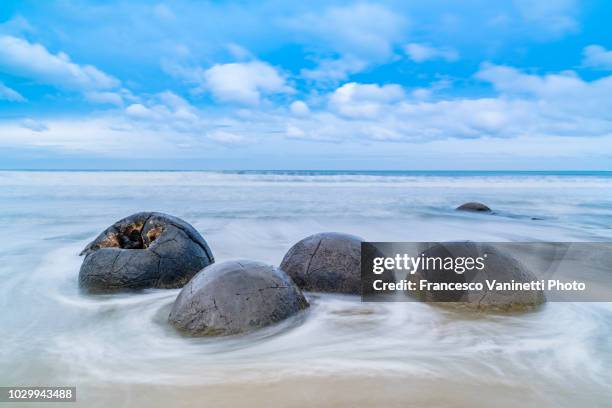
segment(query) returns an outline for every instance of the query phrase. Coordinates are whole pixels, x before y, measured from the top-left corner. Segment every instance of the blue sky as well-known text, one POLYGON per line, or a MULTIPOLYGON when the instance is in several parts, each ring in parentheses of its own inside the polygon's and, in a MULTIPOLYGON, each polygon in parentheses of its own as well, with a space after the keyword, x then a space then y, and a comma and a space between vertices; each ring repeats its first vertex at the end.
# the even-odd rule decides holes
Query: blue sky
POLYGON ((0 168, 199 169, 519 169, 523 170, 612 169, 612 3, 604 1, 540 0, 489 1, 291 2, 268 1, 214 2, 66 1, 5 1, 0 4, 0 168))

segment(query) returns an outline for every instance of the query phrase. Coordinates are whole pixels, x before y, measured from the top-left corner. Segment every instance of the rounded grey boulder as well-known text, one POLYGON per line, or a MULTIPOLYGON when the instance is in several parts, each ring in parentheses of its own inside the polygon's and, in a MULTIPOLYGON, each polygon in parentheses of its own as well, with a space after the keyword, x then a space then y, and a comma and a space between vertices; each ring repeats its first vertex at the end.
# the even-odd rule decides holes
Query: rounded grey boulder
POLYGON ((141 212, 122 219, 105 230, 80 253, 86 256, 80 268, 79 285, 82 289, 92 293, 99 292, 103 293, 150 288, 179 288, 186 284, 198 271, 214 262, 212 252, 203 238, 193 227, 181 219, 166 214, 154 212, 141 212))
POLYGON ((212 264, 201 271, 180 291, 169 315, 169 322, 184 333, 195 336, 218 335, 230 335, 248 332, 283 320, 310 306, 297 286, 282 270, 263 263, 243 260, 212 264))
POLYGON ((433 283, 457 283, 461 284, 474 283, 482 283, 482 290, 473 289, 455 290, 417 290, 414 294, 420 301, 458 303, 471 309, 509 311, 533 308, 545 302, 545 297, 542 290, 507 290, 489 289, 487 282, 504 283, 525 283, 539 280, 536 276, 515 258, 508 254, 502 252, 492 245, 472 242, 451 242, 447 243, 435 243, 421 251, 423 259, 433 260, 427 267, 423 262, 413 275, 409 275, 408 279, 414 281, 419 287, 419 282, 423 279, 433 283), (456 269, 448 269, 443 266, 450 258, 454 264, 456 269), (467 259, 477 260, 479 257, 482 261, 482 268, 478 268, 478 263, 467 259), (463 265, 459 274, 457 265, 463 265))
MULTIPOLYGON (((362 285, 361 278, 361 245, 362 239, 352 235, 333 232, 326 232, 313 235, 303 239, 290 248, 284 257, 280 266, 295 282, 300 288, 307 291, 355 294, 360 294, 362 285)), ((391 276, 385 275, 378 278, 388 282, 394 280, 391 276)), ((364 285, 367 289, 370 285, 364 285)))
POLYGON ((465 203, 460 206, 456 208, 456 210, 461 211, 482 212, 490 212, 492 211, 489 207, 482 203, 478 202, 467 202, 469 203, 465 203))

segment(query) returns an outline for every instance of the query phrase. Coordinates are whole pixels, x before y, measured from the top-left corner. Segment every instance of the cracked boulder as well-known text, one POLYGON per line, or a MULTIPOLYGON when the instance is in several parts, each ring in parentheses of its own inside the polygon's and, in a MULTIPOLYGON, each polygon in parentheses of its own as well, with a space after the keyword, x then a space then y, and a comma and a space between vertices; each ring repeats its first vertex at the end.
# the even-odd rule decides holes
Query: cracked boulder
POLYGON ((194 228, 183 220, 166 214, 154 212, 141 212, 122 219, 105 230, 80 253, 85 256, 79 275, 79 285, 82 289, 92 293, 99 292, 103 293, 150 288, 178 288, 184 286, 198 271, 214 262, 212 253, 206 242, 194 228))
POLYGON ((308 303, 301 291, 283 271, 273 266, 258 262, 244 260, 216 263, 205 268, 194 277, 180 292, 173 306, 169 316, 170 323, 183 333, 194 336, 231 335, 249 332, 281 321, 308 307, 308 303))
MULTIPOLYGON (((531 309, 545 302, 545 297, 542 290, 500 290, 496 288, 490 289, 487 283, 526 283, 539 280, 536 275, 511 255, 503 252, 489 244, 465 242, 423 244, 422 252, 422 259, 428 259, 432 262, 427 267, 423 262, 413 275, 408 275, 408 279, 415 282, 418 288, 421 280, 425 280, 430 283, 445 283, 462 284, 465 289, 455 290, 440 290, 436 287, 409 292, 415 295, 418 300, 429 302, 437 302, 452 303, 471 309, 486 311, 510 311, 531 309), (461 267, 461 273, 455 273, 459 269, 455 266, 462 264, 467 265, 465 260, 470 258, 474 260, 481 257, 484 267, 479 269, 476 265, 470 270, 461 267), (445 268, 444 262, 454 262, 455 269, 445 268), (482 289, 477 289, 476 283, 482 285, 482 289), (465 284, 473 284, 466 288, 465 284)), ((475 264, 468 260, 469 265, 475 264)))
MULTIPOLYGON (((290 248, 284 257, 280 266, 296 283, 302 289, 307 291, 355 294, 360 294, 362 286, 361 277, 361 238, 347 234, 332 232, 326 232, 313 235, 303 239, 290 248)), ((376 278, 388 282, 393 281, 393 277, 386 273, 376 278)), ((372 286, 367 284, 363 286, 368 288, 372 286)))

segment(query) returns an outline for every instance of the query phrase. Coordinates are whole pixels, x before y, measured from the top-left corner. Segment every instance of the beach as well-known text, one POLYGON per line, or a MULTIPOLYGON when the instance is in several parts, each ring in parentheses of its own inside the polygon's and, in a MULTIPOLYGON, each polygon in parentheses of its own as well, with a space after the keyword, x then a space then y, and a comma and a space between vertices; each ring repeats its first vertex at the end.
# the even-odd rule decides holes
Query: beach
POLYGON ((418 303, 363 303, 358 296, 306 293, 312 307, 283 323, 245 335, 216 338, 185 338, 167 324, 168 312, 179 290, 153 289, 138 293, 88 296, 78 291, 77 278, 82 258, 77 256, 87 243, 114 221, 139 211, 160 211, 180 217, 194 226, 209 243, 216 260, 251 259, 278 265, 291 245, 310 234, 327 231, 351 233, 370 241, 433 241, 466 240, 500 242, 609 242, 612 238, 612 174, 604 172, 362 172, 252 171, 248 172, 0 171, 0 224, 4 238, 0 247, 0 323, 0 385, 64 385, 77 387, 77 402, 65 406, 107 407, 150 406, 401 406, 432 407, 605 407, 612 399, 612 303, 549 303, 532 312, 515 314, 475 314, 418 303), (495 214, 464 213, 453 210, 462 203, 477 200, 490 206, 495 214))

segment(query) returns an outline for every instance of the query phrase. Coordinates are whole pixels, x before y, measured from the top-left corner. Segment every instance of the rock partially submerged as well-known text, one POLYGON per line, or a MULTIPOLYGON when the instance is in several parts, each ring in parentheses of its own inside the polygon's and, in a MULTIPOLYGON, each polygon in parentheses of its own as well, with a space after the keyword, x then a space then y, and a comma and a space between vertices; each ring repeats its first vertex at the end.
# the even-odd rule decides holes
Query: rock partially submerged
MULTIPOLYGON (((303 239, 290 248, 282 260, 280 268, 289 274, 289 275, 301 289, 308 291, 360 294, 362 286, 361 277, 361 238, 347 234, 332 232, 326 232, 313 235, 303 239)), ((377 278, 386 281, 393 281, 393 277, 386 274, 377 278)), ((372 285, 364 285, 368 287, 372 285)))
POLYGON ((485 212, 489 213, 492 211, 489 207, 482 203, 478 202, 467 202, 456 208, 456 210, 461 211, 481 212, 485 212))
POLYGON ((468 308, 486 311, 507 311, 531 309, 545 302, 545 297, 542 290, 503 290, 489 289, 486 281, 500 283, 526 283, 539 280, 534 274, 515 258, 500 251, 492 245, 468 242, 451 242, 449 243, 437 243, 423 250, 421 255, 425 259, 430 258, 453 259, 454 263, 461 260, 483 258, 484 269, 473 268, 460 273, 440 267, 434 263, 434 267, 425 268, 419 267, 414 275, 409 275, 408 279, 418 283, 423 279, 435 283, 482 283, 483 290, 419 290, 414 292, 418 300, 429 302, 439 302, 459 304, 468 308))
POLYGON ((198 271, 214 262, 214 257, 204 238, 190 225, 181 219, 166 214, 154 212, 141 212, 122 219, 104 231, 81 252, 85 257, 79 273, 79 286, 89 292, 111 292, 149 288, 178 288, 184 286, 198 271))
POLYGON ((228 335, 248 332, 283 320, 308 307, 308 302, 289 276, 281 270, 270 265, 252 261, 242 260, 217 263, 203 269, 182 289, 173 306, 169 318, 170 323, 184 333, 195 336, 218 335, 228 335))

